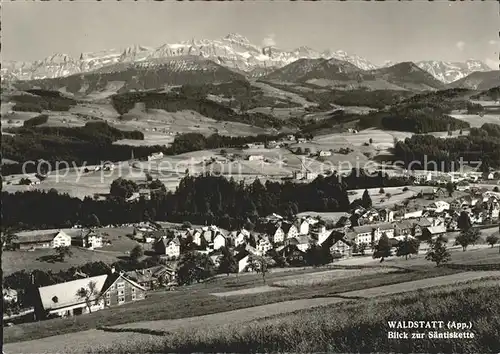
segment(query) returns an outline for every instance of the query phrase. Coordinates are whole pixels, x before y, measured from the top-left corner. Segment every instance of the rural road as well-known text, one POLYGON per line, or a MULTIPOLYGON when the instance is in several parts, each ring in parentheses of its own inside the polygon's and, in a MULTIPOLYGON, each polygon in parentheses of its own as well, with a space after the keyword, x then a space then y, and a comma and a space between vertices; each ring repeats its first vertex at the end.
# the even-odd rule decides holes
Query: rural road
MULTIPOLYGON (((130 329, 130 332, 111 332, 94 329, 70 334, 60 335, 29 341, 4 344, 4 353, 8 354, 49 353, 86 353, 97 348, 110 347, 121 345, 127 342, 133 342, 137 344, 144 341, 159 340, 158 336, 137 333, 133 330, 147 329, 159 331, 190 330, 203 327, 224 326, 231 326, 270 316, 292 312, 298 310, 333 304, 346 301, 345 297, 358 297, 369 298, 394 294, 437 286, 449 285, 492 276, 500 277, 500 271, 480 271, 476 272, 467 272, 432 278, 337 294, 343 298, 333 297, 295 300, 207 315, 180 319, 130 323, 112 327, 118 329, 130 329)), ((500 280, 496 279, 486 283, 490 285, 500 284, 500 280)))

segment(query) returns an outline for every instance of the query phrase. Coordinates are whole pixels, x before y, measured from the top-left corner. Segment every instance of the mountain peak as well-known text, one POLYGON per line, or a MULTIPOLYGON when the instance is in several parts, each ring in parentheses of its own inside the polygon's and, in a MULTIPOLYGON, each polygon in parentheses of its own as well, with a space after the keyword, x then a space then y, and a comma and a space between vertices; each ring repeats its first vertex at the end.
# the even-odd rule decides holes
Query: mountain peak
POLYGON ((229 41, 238 43, 242 43, 249 44, 250 42, 247 38, 237 33, 230 33, 223 38, 223 39, 229 41))

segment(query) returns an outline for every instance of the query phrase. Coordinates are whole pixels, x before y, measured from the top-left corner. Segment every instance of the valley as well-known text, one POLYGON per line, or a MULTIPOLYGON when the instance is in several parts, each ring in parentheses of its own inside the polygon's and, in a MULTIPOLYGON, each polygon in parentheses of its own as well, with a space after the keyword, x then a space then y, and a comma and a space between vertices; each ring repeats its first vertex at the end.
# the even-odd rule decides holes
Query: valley
POLYGON ((353 352, 379 350, 411 352, 411 349, 480 352, 490 348, 481 338, 459 346, 423 341, 411 346, 400 342, 386 343, 387 320, 420 315, 427 320, 457 316, 463 321, 476 321, 485 338, 494 338, 496 323, 483 305, 496 309, 499 278, 500 194, 500 75, 487 61, 418 60, 375 64, 356 54, 334 49, 280 48, 269 38, 258 45, 236 32, 214 39, 173 40, 155 47, 141 45, 70 55, 58 53, 32 62, 2 62, 1 117, 2 151, 2 257, 5 315, 4 339, 8 352, 203 352, 207 351, 236 352, 242 347, 255 352, 353 352))

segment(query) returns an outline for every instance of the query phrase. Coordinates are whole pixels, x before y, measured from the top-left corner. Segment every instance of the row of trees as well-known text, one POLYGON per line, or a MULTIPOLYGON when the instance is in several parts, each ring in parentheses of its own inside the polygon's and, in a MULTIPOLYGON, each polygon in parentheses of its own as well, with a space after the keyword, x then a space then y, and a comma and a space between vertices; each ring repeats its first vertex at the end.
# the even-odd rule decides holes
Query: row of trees
POLYGON ((197 177, 189 176, 184 177, 175 192, 168 191, 160 181, 151 181, 150 187, 156 187, 151 200, 140 199, 133 204, 125 201, 139 188, 135 182, 124 179, 117 179, 110 186, 111 197, 104 201, 86 197, 83 201, 52 190, 47 192, 37 191, 10 193, 2 192, 3 216, 3 226, 19 229, 34 229, 71 227, 75 224, 91 226, 137 222, 148 220, 160 220, 176 222, 190 221, 196 224, 214 223, 228 229, 233 229, 243 226, 247 220, 254 222, 260 216, 275 213, 290 217, 300 212, 309 210, 322 211, 348 211, 351 205, 347 194, 348 189, 368 187, 381 183, 389 185, 408 182, 403 180, 394 180, 382 175, 370 177, 360 172, 353 171, 353 175, 340 179, 334 175, 327 177, 319 177, 309 184, 287 182, 283 183, 267 181, 263 184, 258 178, 252 184, 247 184, 223 177, 206 175, 197 177))

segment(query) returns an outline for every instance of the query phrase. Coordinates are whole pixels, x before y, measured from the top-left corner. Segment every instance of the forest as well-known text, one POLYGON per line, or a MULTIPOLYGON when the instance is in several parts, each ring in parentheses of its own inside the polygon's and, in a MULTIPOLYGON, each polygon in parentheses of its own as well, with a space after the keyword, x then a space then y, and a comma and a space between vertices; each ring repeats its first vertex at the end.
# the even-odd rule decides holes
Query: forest
POLYGON ((272 82, 268 82, 262 81, 269 85, 285 91, 295 93, 306 98, 309 102, 313 102, 319 105, 319 110, 328 110, 332 108, 332 105, 351 106, 359 106, 368 107, 376 109, 381 109, 393 105, 414 94, 409 91, 383 90, 375 90, 371 91, 366 89, 344 90, 329 90, 312 85, 302 84, 309 90, 300 89, 290 85, 282 85, 272 82))
POLYGON ((67 97, 63 97, 60 92, 41 90, 26 90, 27 94, 12 95, 10 99, 16 104, 13 108, 14 111, 42 112, 42 110, 61 111, 68 111, 72 106, 76 105, 77 101, 67 97))
POLYGON ((274 128, 278 129, 285 125, 283 121, 270 115, 256 112, 252 113, 242 112, 238 113, 234 110, 219 103, 211 100, 204 97, 202 92, 194 91, 189 91, 185 92, 174 93, 144 92, 129 92, 111 96, 113 106, 118 113, 123 115, 133 108, 136 103, 143 102, 147 109, 161 109, 170 112, 175 112, 185 110, 193 110, 207 117, 220 121, 229 121, 242 123, 264 128, 274 128), (187 92, 190 96, 185 96, 187 92))
MULTIPOLYGON (((20 163, 2 166, 3 175, 22 172, 22 163, 28 161, 37 161, 41 159, 48 161, 54 168, 57 161, 73 162, 79 167, 85 162, 89 164, 99 164, 103 161, 124 161, 130 159, 133 150, 137 158, 145 157, 154 152, 165 150, 165 146, 140 146, 116 145, 112 142, 121 139, 130 139, 141 140, 145 137, 141 131, 122 131, 110 126, 105 122, 99 121, 95 122, 89 122, 83 127, 50 127, 28 126, 8 129, 8 132, 16 134, 12 136, 2 135, 2 156, 20 163)), ((32 164, 26 167, 34 169, 37 168, 32 164)), ((25 171, 31 173, 36 171, 25 171)))
POLYGON ((260 216, 276 212, 288 217, 303 211, 348 211, 350 204, 347 194, 348 189, 400 186, 412 183, 404 178, 391 178, 380 173, 373 176, 368 175, 362 171, 353 170, 349 176, 340 179, 335 173, 326 177, 321 176, 310 183, 274 182, 267 181, 263 183, 258 179, 249 185, 219 176, 206 175, 197 177, 189 176, 184 177, 176 191, 167 191, 160 181, 155 181, 158 192, 153 194, 151 200, 141 199, 137 202, 131 203, 125 201, 125 197, 131 194, 137 187, 133 181, 117 180, 112 184, 112 196, 103 202, 88 197, 83 200, 59 193, 55 190, 10 193, 2 192, 3 217, 1 226, 16 229, 40 229, 70 227, 78 223, 85 224, 94 223, 95 218, 90 216, 94 214, 101 225, 130 223, 153 219, 153 220, 177 222, 189 221, 195 224, 216 224, 224 228, 231 229, 243 226, 247 220, 254 221, 260 216))
POLYGON ((425 161, 433 161, 437 163, 438 170, 443 171, 457 171, 460 167, 460 160, 462 157, 464 164, 482 162, 481 168, 486 170, 490 167, 496 168, 500 167, 500 138, 494 134, 498 134, 500 127, 495 125, 484 125, 480 128, 471 128, 471 136, 462 136, 454 138, 442 139, 427 135, 415 135, 397 143, 394 149, 395 159, 404 162, 407 167, 411 162, 414 169, 425 169, 424 165, 425 161), (490 137, 488 132, 493 133, 490 137), (420 165, 414 163, 419 161, 420 165))

